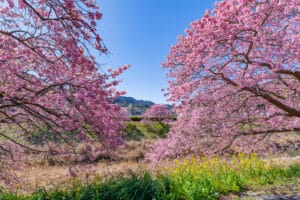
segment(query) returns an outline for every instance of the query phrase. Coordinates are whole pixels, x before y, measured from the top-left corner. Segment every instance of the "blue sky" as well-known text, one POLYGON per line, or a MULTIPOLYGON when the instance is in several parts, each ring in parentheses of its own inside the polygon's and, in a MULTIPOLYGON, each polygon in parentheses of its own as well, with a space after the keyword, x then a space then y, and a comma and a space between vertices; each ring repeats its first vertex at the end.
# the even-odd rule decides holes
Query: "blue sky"
POLYGON ((127 64, 131 64, 131 68, 123 73, 121 77, 123 81, 119 86, 119 89, 126 90, 128 95, 138 99, 151 100, 157 103, 166 103, 166 99, 161 91, 162 88, 167 88, 166 70, 162 69, 161 63, 165 61, 171 45, 176 44, 178 35, 183 34, 185 29, 189 27, 190 22, 202 17, 206 9, 212 9, 214 0, 98 0, 101 12, 103 13, 103 17, 98 26, 98 29, 104 41, 110 52, 110 55, 103 55, 97 60, 106 68, 110 67, 115 68, 127 64))

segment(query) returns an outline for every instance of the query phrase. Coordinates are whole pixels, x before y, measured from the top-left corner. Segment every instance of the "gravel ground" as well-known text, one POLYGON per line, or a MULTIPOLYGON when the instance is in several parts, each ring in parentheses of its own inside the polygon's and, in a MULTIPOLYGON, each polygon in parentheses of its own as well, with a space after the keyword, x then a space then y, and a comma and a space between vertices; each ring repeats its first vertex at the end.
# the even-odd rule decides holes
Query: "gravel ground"
POLYGON ((249 191, 241 194, 239 198, 236 199, 247 200, 300 200, 300 178, 297 179, 287 183, 283 184, 270 188, 259 189, 258 191, 249 191))

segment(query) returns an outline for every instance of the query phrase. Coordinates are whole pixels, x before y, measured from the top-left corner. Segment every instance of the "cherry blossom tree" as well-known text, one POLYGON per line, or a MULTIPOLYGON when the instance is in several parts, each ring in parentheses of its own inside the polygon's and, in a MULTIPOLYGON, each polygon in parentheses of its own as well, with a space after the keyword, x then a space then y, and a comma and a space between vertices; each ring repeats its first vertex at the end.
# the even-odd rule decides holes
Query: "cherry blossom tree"
POLYGON ((127 121, 125 122, 131 121, 130 115, 127 109, 123 107, 121 107, 120 113, 119 118, 120 116, 121 121, 127 121))
MULTIPOLYGON (((223 0, 216 4, 211 14, 208 10, 202 18, 191 23, 190 29, 186 30, 186 34, 179 37, 177 44, 172 47, 164 66, 168 70, 169 86, 167 93, 169 97, 177 106, 178 120, 174 125, 167 139, 159 141, 154 147, 154 152, 150 157, 155 160, 163 157, 183 155, 187 152, 203 153, 205 154, 218 152, 232 148, 240 150, 258 150, 259 143, 265 145, 270 134, 291 131, 300 131, 300 30, 300 0, 223 0)), ((260 147, 271 148, 269 144, 260 147)))
POLYGON ((13 153, 6 143, 13 143, 21 148, 36 152, 48 152, 47 147, 31 146, 22 139, 35 132, 47 130, 50 134, 55 135, 71 147, 76 146, 77 142, 96 143, 101 143, 102 150, 111 151, 122 143, 121 131, 123 124, 119 117, 121 111, 119 106, 112 104, 114 98, 124 93, 118 91, 114 88, 118 83, 117 76, 129 67, 127 65, 114 71, 100 73, 100 68, 92 54, 108 53, 101 38, 96 31, 96 21, 100 19, 102 15, 94 1, 90 0, 71 0, 61 1, 55 0, 51 1, 45 0, 0 0, 0 128, 0 141, 5 141, 0 143, 0 162, 5 162, 2 156, 9 156, 13 157, 13 153))
POLYGON ((154 104, 148 109, 146 111, 141 117, 143 122, 156 121, 160 123, 165 122, 167 122, 173 119, 174 117, 174 113, 169 109, 167 105, 163 104, 154 104))

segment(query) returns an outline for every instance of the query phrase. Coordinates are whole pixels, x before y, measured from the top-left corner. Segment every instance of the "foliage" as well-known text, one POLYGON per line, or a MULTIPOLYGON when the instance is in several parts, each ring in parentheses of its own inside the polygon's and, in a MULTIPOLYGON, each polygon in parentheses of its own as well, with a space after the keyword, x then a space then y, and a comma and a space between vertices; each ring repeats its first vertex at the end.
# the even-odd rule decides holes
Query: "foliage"
POLYGON ((238 156, 234 157, 229 161, 223 159, 211 158, 198 158, 192 157, 181 161, 177 160, 174 167, 167 167, 165 175, 159 175, 155 178, 146 172, 140 174, 130 173, 130 175, 125 177, 113 177, 109 180, 105 182, 99 180, 87 185, 82 185, 78 183, 73 184, 72 190, 64 190, 58 189, 48 192, 41 189, 29 196, 18 195, 11 193, 0 193, 0 200, 41 200, 45 199, 58 200, 66 200, 70 199, 75 200, 103 200, 107 199, 142 200, 150 199, 165 200, 184 200, 206 200, 210 199, 215 200, 222 194, 226 195, 230 192, 237 192, 250 186, 272 184, 276 182, 286 182, 288 178, 299 177, 300 173, 300 164, 297 163, 288 167, 284 167, 273 163, 264 161, 253 155, 247 157, 241 153, 238 156))
POLYGON ((300 174, 300 163, 296 163, 298 164, 295 164, 291 166, 290 165, 287 171, 287 177, 291 177, 298 176, 299 178, 300 174))
POLYGON ((141 140, 143 138, 143 134, 140 129, 136 128, 138 127, 133 123, 127 123, 124 130, 125 138, 128 140, 141 140))
POLYGON ((170 129, 170 125, 168 123, 164 122, 161 122, 157 123, 153 122, 151 123, 147 123, 144 125, 147 131, 147 132, 152 133, 154 133, 157 139, 158 138, 165 138, 170 129))
MULTIPOLYGON (((90 52, 106 53, 107 50, 96 30, 96 21, 100 19, 102 15, 94 1, 89 0, 45 1, 22 0, 18 1, 8 0, 1 1, 0 14, 0 63, 1 67, 0 78, 0 134, 1 140, 11 141, 21 147, 37 152, 47 153, 47 147, 40 148, 24 142, 21 137, 32 136, 32 132, 44 131, 44 126, 48 126, 48 133, 66 142, 69 146, 73 147, 77 145, 73 134, 64 134, 76 131, 76 136, 86 143, 101 143, 101 151, 112 151, 122 143, 121 130, 123 126, 123 120, 119 118, 121 111, 119 106, 113 104, 113 99, 124 93, 116 90, 118 82, 115 78, 121 73, 128 68, 128 64, 114 71, 100 73, 99 66, 90 52), (11 133, 5 134, 2 130, 7 129, 16 129, 16 137, 11 133)), ((0 162, 7 161, 2 157, 14 157, 14 152, 1 143, 0 148, 0 162)))
POLYGON ((132 121, 141 121, 141 117, 137 116, 132 116, 130 117, 132 121))
POLYGON ((260 142, 267 143, 268 135, 277 132, 300 131, 300 104, 299 99, 300 89, 300 67, 299 63, 300 35, 299 31, 300 23, 300 0, 270 0, 266 1, 246 0, 223 0, 216 3, 212 12, 207 11, 201 19, 194 21, 184 35, 179 37, 177 44, 172 47, 166 61, 163 65, 168 70, 169 86, 167 93, 169 99, 177 105, 178 118, 170 133, 169 138, 164 141, 160 141, 156 144, 153 158, 158 159, 168 156, 182 155, 187 150, 197 153, 207 154, 216 153, 232 147, 235 151, 255 151, 260 152, 268 150, 276 150, 272 144, 256 147, 260 142))

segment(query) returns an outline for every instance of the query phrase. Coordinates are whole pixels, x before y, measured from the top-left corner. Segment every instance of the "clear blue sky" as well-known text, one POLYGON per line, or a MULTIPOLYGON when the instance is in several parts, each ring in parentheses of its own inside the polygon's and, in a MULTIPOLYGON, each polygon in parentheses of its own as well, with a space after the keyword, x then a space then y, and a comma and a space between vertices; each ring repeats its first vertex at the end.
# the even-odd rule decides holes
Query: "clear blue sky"
POLYGON ((103 17, 98 26, 98 29, 104 41, 110 52, 109 56, 103 55, 99 58, 99 62, 105 65, 105 68, 111 67, 115 68, 127 64, 131 64, 131 68, 125 72, 121 77, 123 81, 118 88, 128 91, 126 96, 131 96, 138 99, 151 100, 157 103, 166 103, 166 99, 160 89, 167 87, 166 70, 162 69, 161 63, 165 61, 171 45, 176 44, 178 35, 183 34, 185 29, 189 27, 190 22, 202 17, 206 9, 211 9, 215 0, 98 0, 101 12, 103 13, 103 17))

